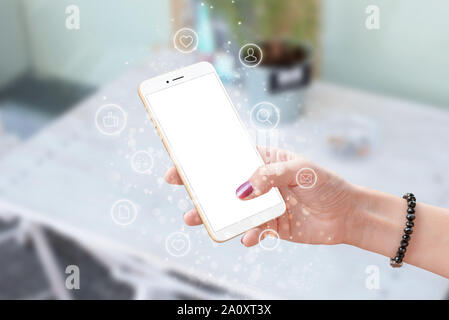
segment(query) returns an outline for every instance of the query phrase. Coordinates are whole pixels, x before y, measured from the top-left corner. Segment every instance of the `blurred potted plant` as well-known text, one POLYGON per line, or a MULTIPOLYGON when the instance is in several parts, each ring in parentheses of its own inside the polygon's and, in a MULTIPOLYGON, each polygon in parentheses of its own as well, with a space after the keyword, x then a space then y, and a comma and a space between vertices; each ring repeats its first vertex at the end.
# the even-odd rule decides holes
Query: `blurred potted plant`
POLYGON ((312 49, 317 47, 317 39, 319 22, 318 17, 318 0, 249 0, 241 1, 237 0, 231 1, 216 0, 211 2, 214 7, 215 14, 219 15, 229 23, 235 36, 235 41, 242 45, 246 43, 255 43, 263 50, 263 58, 260 64, 248 71, 251 75, 251 81, 248 81, 247 86, 251 103, 256 103, 262 100, 266 100, 274 104, 279 108, 281 115, 281 121, 285 122, 296 118, 304 105, 305 89, 310 81, 312 73, 316 72, 316 65, 312 65, 312 49))

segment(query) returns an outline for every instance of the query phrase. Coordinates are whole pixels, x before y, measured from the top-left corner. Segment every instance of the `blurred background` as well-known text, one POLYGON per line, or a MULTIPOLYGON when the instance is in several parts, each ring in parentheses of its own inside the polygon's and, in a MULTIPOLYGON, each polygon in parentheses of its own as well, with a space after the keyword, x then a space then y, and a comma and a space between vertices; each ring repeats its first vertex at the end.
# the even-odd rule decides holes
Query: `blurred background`
POLYGON ((389 268, 387 258, 342 245, 329 247, 282 243, 273 250, 242 248, 238 239, 222 244, 213 243, 202 227, 184 228, 181 216, 192 205, 183 188, 168 186, 163 181, 163 172, 172 165, 137 95, 137 85, 146 78, 206 59, 214 64, 243 120, 250 127, 250 109, 255 104, 263 100, 275 104, 280 112, 280 126, 268 133, 251 129, 255 142, 291 149, 338 172, 350 181, 399 195, 411 189, 422 201, 448 208, 449 175, 446 169, 449 162, 449 95, 447 76, 449 68, 449 2, 442 0, 339 0, 208 0, 145 1, 141 0, 0 0, 0 299, 159 299, 206 298, 379 299, 444 299, 448 297, 449 280, 409 266, 400 271, 389 268), (126 115, 126 127, 119 135, 109 136, 99 132, 95 117, 100 107, 108 104, 120 105, 126 115), (111 218, 111 206, 122 198, 135 204, 137 218, 127 226, 119 225, 111 218), (199 46, 190 54, 175 49, 173 38, 177 30, 187 27, 196 30, 199 46), (264 51, 260 65, 249 69, 240 62, 240 48, 248 43, 256 44, 264 51), (151 170, 142 175, 129 165, 138 150, 146 150, 152 163, 151 170), (182 234, 188 243, 189 251, 179 257, 170 250, 167 235, 182 234), (80 275, 79 288, 73 285, 72 270, 75 265, 80 275))

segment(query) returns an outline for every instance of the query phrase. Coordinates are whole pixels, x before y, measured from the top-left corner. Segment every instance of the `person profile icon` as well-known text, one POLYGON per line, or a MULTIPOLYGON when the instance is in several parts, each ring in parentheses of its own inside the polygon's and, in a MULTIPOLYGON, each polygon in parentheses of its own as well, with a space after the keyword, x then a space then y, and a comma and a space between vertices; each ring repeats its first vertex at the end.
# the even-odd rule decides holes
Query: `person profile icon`
POLYGON ((262 50, 257 44, 253 43, 247 43, 241 47, 238 54, 239 60, 243 66, 250 68, 253 68, 257 66, 261 63, 263 58, 263 54, 262 50))
POLYGON ((251 47, 247 49, 247 54, 244 58, 244 61, 248 63, 256 63, 258 59, 254 54, 254 48, 251 47))

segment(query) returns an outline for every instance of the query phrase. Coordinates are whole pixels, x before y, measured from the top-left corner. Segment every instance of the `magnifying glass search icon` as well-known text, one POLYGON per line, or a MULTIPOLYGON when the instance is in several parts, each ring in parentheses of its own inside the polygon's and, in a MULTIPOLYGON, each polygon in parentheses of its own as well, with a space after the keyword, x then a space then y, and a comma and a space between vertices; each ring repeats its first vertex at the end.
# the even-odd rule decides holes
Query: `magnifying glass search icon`
POLYGON ((267 123, 271 125, 273 125, 271 121, 270 120, 271 113, 269 110, 265 109, 261 109, 257 111, 256 115, 256 119, 261 123, 267 123))

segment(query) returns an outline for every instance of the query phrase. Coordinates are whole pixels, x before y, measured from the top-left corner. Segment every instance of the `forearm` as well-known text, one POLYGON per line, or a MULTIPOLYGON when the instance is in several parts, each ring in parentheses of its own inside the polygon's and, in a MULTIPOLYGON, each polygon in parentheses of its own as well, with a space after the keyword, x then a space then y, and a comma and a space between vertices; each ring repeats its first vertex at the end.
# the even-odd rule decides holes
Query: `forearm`
MULTIPOLYGON (((366 250, 378 253, 388 257, 394 257, 399 246, 405 228, 407 203, 403 198, 366 188, 356 187, 357 199, 356 211, 353 217, 354 221, 348 243, 366 250)), ((417 198, 416 217, 414 221, 413 233, 405 254, 404 261, 405 262, 449 278, 449 210, 436 207, 421 203, 417 198)))

